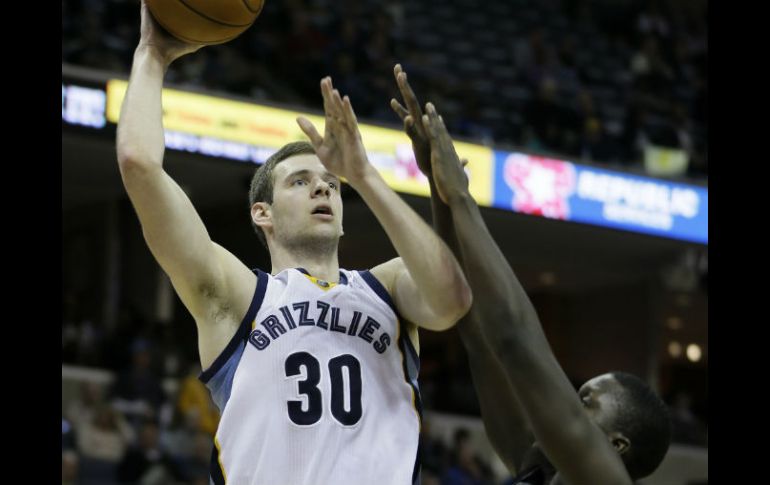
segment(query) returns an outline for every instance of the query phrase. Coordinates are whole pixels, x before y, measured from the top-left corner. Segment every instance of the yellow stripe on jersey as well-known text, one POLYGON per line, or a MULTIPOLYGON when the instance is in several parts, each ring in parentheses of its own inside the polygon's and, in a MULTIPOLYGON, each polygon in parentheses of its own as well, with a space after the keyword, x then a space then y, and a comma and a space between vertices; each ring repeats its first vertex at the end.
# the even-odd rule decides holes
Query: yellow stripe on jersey
POLYGON ((338 283, 329 282, 325 280, 322 280, 312 276, 303 273, 304 276, 313 283, 323 290, 327 291, 336 286, 338 283))
POLYGON ((217 437, 215 435, 214 439, 214 443, 216 447, 217 451, 217 455, 219 467, 222 473, 222 475, 225 481, 225 483, 227 482, 227 478, 224 466, 222 462, 222 457, 221 446, 218 441, 217 437))

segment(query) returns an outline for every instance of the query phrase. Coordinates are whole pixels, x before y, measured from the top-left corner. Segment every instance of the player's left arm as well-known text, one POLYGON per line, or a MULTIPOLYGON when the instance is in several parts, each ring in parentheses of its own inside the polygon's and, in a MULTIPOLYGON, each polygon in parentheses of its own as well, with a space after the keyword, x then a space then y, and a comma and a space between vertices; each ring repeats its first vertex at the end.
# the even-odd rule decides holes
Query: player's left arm
POLYGON ((478 318, 485 341, 504 371, 508 381, 527 419, 537 443, 566 482, 574 485, 611 484, 632 484, 623 463, 604 433, 590 418, 573 387, 551 350, 534 307, 484 224, 479 208, 467 189, 467 180, 446 128, 432 104, 428 103, 423 123, 431 143, 432 169, 439 195, 449 206, 467 277, 475 291, 491 298, 489 305, 476 305, 471 316, 478 318))
MULTIPOLYGON (((500 304, 500 299, 507 301, 510 295, 497 293, 497 278, 511 275, 497 273, 473 280, 468 277, 468 272, 464 271, 474 294, 474 301, 469 313, 457 322, 457 329, 467 353, 472 379, 477 395, 485 430, 494 449, 511 473, 515 474, 521 470, 525 459, 534 441, 523 411, 506 376, 506 371, 493 354, 485 340, 481 329, 487 312, 500 304)), ((405 105, 392 98, 390 105, 403 122, 405 131, 411 140, 417 165, 429 180, 434 230, 446 242, 464 268, 464 264, 456 236, 450 208, 440 197, 433 174, 430 141, 422 121, 423 111, 402 67, 398 63, 394 68, 395 79, 405 105)), ((475 218, 480 236, 476 242, 482 257, 489 259, 488 267, 509 266, 492 237, 486 237, 483 221, 475 218)), ((464 183, 459 183, 463 189, 467 189, 464 183)))
POLYGON ((320 160, 329 171, 346 179, 361 196, 381 224, 400 257, 374 268, 372 272, 389 291, 398 310, 405 319, 422 327, 434 330, 445 330, 455 324, 469 309, 472 301, 471 290, 453 253, 420 216, 413 211, 387 184, 369 161, 364 149, 354 112, 347 96, 343 99, 333 87, 329 77, 320 82, 326 116, 324 137, 320 135, 307 119, 299 118, 298 123, 313 145, 320 160))

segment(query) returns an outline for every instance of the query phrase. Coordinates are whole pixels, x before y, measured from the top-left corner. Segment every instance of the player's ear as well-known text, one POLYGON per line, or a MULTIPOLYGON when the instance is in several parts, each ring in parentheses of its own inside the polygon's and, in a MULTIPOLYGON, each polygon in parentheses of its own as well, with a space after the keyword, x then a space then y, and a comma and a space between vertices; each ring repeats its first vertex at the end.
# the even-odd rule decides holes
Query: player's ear
POLYGON ((621 456, 629 450, 630 446, 630 441, 623 433, 619 432, 611 432, 608 436, 612 445, 621 456))
POLYGON ((255 202, 251 208, 251 216, 253 223, 266 231, 268 228, 272 231, 272 213, 270 204, 263 202, 255 202))

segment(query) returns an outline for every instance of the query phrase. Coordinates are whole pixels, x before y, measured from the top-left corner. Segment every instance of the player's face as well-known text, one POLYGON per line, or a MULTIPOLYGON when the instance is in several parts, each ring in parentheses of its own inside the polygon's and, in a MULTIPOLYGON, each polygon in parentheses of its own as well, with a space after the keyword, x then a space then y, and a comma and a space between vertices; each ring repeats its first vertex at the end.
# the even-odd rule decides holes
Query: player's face
POLYGON ((618 397, 621 391, 621 386, 611 374, 605 374, 596 377, 590 380, 583 385, 578 392, 579 397, 585 409, 589 416, 605 433, 609 433, 613 431, 613 424, 618 412, 621 403, 618 397))
POLYGON ((336 176, 327 171, 318 158, 312 154, 305 154, 289 158, 276 166, 273 173, 273 201, 271 208, 274 238, 280 243, 288 246, 336 243, 342 234, 342 221, 343 209, 340 194, 340 181, 336 176))

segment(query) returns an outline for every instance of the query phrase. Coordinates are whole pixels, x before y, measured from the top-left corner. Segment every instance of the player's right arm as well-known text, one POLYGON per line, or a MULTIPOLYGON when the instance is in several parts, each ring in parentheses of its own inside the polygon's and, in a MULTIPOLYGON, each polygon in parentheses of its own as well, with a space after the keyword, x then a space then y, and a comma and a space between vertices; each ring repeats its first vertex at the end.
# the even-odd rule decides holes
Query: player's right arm
POLYGON ((310 140, 322 164, 331 172, 346 179, 362 198, 384 229, 399 256, 373 268, 370 273, 383 284, 404 320, 434 331, 443 331, 453 326, 468 310, 472 301, 472 295, 458 262, 447 246, 412 208, 388 186, 383 178, 369 161, 364 148, 356 117, 348 96, 342 97, 332 84, 331 78, 326 77, 321 83, 326 118, 323 137, 310 121, 302 117, 297 120, 300 127, 310 140))
POLYGON ((202 366, 208 367, 225 346, 234 333, 240 318, 246 313, 257 278, 232 254, 212 242, 203 223, 186 194, 164 170, 162 164, 165 147, 162 120, 161 94, 164 74, 170 64, 180 56, 196 51, 200 46, 186 44, 171 38, 160 30, 143 1, 142 8, 141 38, 135 53, 128 87, 121 111, 117 132, 117 151, 120 173, 126 190, 140 221, 144 237, 154 257, 169 276, 176 291, 198 324, 202 366))

